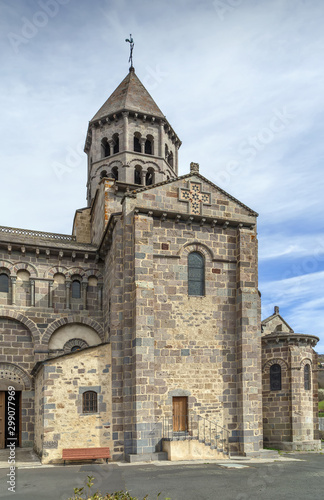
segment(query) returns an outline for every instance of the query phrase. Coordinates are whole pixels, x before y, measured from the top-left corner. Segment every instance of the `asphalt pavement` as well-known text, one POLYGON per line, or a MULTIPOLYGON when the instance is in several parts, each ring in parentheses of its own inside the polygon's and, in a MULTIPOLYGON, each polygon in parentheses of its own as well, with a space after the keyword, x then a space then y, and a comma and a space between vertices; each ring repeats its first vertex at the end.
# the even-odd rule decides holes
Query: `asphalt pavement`
POLYGON ((8 491, 9 470, 5 468, 0 469, 0 499, 29 500, 66 500, 73 495, 73 488, 83 486, 88 475, 96 477, 93 492, 98 489, 106 493, 125 489, 140 500, 149 493, 148 500, 156 500, 158 492, 162 492, 159 499, 184 500, 301 500, 308 498, 315 500, 324 500, 324 453, 310 453, 308 454, 287 454, 276 460, 228 460, 221 463, 193 462, 189 463, 161 462, 136 464, 93 464, 58 466, 21 466, 16 469, 16 483, 15 492, 8 491))

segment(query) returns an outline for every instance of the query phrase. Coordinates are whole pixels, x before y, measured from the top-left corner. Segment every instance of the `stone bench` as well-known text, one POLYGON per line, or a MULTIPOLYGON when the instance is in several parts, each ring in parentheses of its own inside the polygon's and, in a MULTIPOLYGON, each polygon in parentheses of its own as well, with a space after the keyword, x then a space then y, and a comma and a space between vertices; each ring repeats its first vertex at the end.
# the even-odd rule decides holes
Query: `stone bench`
POLYGON ((100 447, 96 448, 84 448, 62 449, 62 458, 65 466, 65 461, 80 460, 93 460, 101 458, 106 460, 107 464, 110 457, 111 459, 110 450, 108 447, 100 447))

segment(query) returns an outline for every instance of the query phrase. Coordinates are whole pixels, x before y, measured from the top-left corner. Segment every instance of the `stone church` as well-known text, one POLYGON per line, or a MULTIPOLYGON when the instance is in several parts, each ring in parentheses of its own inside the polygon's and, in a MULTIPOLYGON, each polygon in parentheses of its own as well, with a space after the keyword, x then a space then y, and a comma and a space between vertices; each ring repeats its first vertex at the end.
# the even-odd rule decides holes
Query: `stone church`
POLYGON ((202 458, 225 457, 232 455, 259 456, 267 446, 293 450, 319 449, 317 409, 317 363, 314 348, 318 337, 294 332, 275 308, 273 315, 261 322, 261 297, 258 287, 257 213, 204 177, 196 163, 191 163, 189 173, 178 176, 180 138, 131 68, 129 73, 89 122, 85 145, 87 160, 87 207, 76 210, 72 235, 58 234, 0 226, 0 448, 6 447, 8 440, 8 387, 16 390, 15 436, 20 447, 33 447, 45 463, 61 463, 63 449, 108 446, 114 460, 202 458))

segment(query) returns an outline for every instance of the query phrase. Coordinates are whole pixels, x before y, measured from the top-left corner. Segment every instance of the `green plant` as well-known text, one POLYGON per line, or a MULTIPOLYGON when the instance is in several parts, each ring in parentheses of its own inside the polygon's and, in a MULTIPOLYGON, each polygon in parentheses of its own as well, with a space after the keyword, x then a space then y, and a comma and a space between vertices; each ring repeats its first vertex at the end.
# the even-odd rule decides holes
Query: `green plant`
MULTIPOLYGON (((87 476, 86 486, 81 488, 74 488, 74 498, 71 497, 67 500, 139 500, 135 497, 133 497, 127 492, 120 491, 109 494, 108 493, 104 495, 97 491, 91 495, 91 489, 94 484, 94 476, 87 476)), ((146 495, 142 500, 147 500, 149 495, 146 495)), ((157 496, 158 498, 161 494, 161 491, 157 496)), ((171 500, 169 497, 164 500, 171 500)))

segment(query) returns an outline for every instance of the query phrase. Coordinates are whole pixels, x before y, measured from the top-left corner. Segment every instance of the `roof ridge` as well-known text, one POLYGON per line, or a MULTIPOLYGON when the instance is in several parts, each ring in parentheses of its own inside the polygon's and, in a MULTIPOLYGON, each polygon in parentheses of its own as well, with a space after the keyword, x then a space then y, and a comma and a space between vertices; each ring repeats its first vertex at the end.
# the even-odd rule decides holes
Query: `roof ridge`
POLYGON ((135 71, 130 71, 122 81, 116 88, 97 112, 90 121, 90 123, 105 117, 110 114, 125 110, 133 111, 137 111, 144 114, 156 116, 162 119, 166 119, 166 118, 150 94, 135 73, 135 71))

